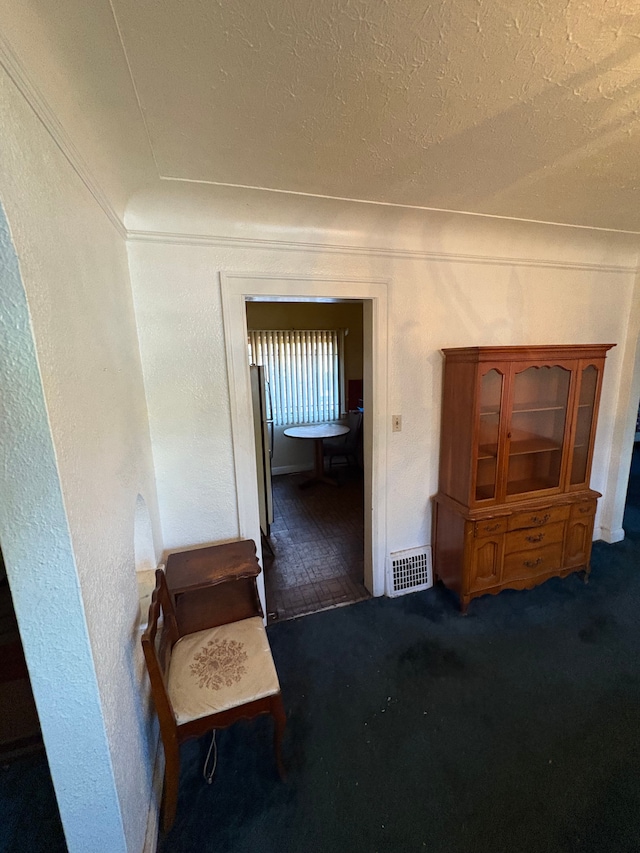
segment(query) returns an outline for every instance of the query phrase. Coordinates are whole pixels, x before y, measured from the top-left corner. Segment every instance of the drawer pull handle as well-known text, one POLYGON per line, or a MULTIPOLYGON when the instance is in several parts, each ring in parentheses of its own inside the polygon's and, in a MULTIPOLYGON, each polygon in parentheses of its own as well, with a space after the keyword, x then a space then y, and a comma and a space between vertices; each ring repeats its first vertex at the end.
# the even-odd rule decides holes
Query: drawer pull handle
POLYGON ((532 543, 540 542, 544 539, 545 535, 544 533, 541 533, 535 536, 529 536, 525 537, 526 541, 532 543))
POLYGON ((523 561, 523 565, 528 568, 534 568, 540 564, 542 561, 543 563, 543 559, 544 558, 540 557, 535 560, 529 560, 523 561))
POLYGON ((579 510, 580 513, 584 514, 590 512, 591 508, 592 507, 580 507, 579 510))
POLYGON ((532 523, 540 525, 546 523, 550 519, 550 515, 551 514, 547 513, 543 516, 533 516, 531 519, 532 523))
POLYGON ((499 522, 495 524, 491 525, 485 525, 484 530, 485 532, 489 533, 494 532, 500 529, 501 526, 499 522))

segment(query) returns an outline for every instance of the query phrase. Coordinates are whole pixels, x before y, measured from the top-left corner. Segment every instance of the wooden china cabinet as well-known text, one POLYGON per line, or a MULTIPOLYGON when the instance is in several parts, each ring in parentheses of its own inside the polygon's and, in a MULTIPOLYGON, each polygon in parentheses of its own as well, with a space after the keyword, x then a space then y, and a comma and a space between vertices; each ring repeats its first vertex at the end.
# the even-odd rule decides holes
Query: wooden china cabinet
POLYGON ((599 493, 589 487, 599 400, 606 353, 614 344, 519 347, 482 347, 445 349, 439 490, 435 498, 434 570, 443 583, 458 594, 463 613, 473 597, 506 589, 528 589, 554 576, 563 576, 582 569, 589 573, 594 517, 599 493))

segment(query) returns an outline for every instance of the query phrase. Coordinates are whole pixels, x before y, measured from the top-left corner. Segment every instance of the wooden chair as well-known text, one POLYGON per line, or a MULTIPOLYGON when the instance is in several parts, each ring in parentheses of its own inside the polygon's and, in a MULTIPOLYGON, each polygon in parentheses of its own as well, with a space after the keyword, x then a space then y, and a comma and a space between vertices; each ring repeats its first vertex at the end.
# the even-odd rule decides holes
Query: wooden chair
POLYGON ((174 823, 177 804, 180 764, 179 748, 182 743, 216 729, 228 727, 241 718, 250 719, 262 714, 271 714, 275 723, 274 743, 279 776, 285 778, 281 755, 281 743, 286 721, 278 680, 261 613, 236 621, 220 624, 191 633, 180 630, 172 596, 168 588, 164 572, 159 568, 156 572, 156 584, 151 600, 147 627, 142 636, 142 644, 150 679, 152 696, 158 715, 165 756, 165 767, 162 827, 166 833, 174 823), (162 613, 163 623, 158 624, 162 613))

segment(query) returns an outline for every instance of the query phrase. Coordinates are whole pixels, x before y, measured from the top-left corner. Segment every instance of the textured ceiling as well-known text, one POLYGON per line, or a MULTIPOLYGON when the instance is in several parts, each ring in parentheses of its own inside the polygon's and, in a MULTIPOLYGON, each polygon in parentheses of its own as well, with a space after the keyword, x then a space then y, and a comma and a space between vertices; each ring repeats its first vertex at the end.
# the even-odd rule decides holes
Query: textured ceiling
POLYGON ((60 116, 79 124, 118 159, 131 196, 153 172, 165 179, 246 186, 309 194, 635 231, 640 231, 640 17, 637 0, 329 0, 57 0, 25 0, 20 4, 0 0, 10 11, 9 37, 47 95, 56 78, 48 69, 62 62, 66 99, 52 91, 50 101, 60 116), (49 46, 35 40, 34 32, 49 32, 49 46))
POLYGON ((114 6, 160 174, 170 178, 241 185, 341 197, 624 229, 640 227, 639 196, 640 17, 636 0, 537 0, 442 0, 434 4, 420 0, 259 0, 181 0, 115 0, 114 6))

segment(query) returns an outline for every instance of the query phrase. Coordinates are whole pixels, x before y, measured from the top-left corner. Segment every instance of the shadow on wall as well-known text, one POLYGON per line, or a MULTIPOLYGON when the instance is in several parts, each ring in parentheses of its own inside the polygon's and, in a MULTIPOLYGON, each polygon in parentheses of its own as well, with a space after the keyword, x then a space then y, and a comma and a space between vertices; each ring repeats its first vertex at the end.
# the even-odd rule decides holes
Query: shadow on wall
POLYGON ((138 494, 136 501, 134 521, 134 544, 135 566, 136 572, 152 569, 156 568, 156 560, 151 520, 146 502, 142 495, 138 494))
POLYGON ((157 564, 151 520, 147 504, 143 496, 138 494, 136 500, 134 518, 134 556, 139 602, 139 617, 131 626, 124 652, 126 663, 126 670, 130 677, 132 695, 140 694, 142 700, 135 706, 136 720, 141 741, 147 744, 147 750, 143 764, 145 769, 147 783, 152 794, 149 804, 148 827, 159 822, 160 796, 154 781, 154 774, 157 769, 159 738, 159 725, 150 690, 150 684, 144 658, 141 652, 140 639, 142 627, 146 625, 151 595, 155 584, 155 571, 157 564))

